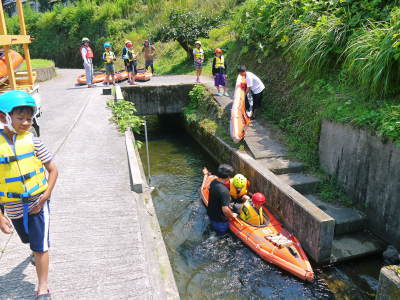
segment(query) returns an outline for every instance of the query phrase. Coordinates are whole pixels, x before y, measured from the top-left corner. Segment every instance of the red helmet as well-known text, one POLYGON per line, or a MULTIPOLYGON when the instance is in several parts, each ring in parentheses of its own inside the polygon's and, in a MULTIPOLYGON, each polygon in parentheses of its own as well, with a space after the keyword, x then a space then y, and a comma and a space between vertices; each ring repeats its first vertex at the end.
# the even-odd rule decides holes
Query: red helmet
POLYGON ((216 48, 215 51, 215 53, 222 53, 222 49, 218 48, 216 48))
POLYGON ((134 45, 130 42, 129 42, 127 43, 126 44, 127 47, 132 47, 134 45))
POLYGON ((253 203, 256 204, 262 205, 263 204, 266 202, 266 198, 265 195, 259 192, 258 192, 254 194, 252 198, 253 203))

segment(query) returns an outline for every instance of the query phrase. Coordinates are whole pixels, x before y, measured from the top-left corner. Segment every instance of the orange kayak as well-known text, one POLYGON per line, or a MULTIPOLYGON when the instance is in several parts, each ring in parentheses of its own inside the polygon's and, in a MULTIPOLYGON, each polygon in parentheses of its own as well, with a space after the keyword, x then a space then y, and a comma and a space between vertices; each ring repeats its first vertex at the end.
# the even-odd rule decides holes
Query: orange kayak
MULTIPOLYGON (((135 81, 148 81, 152 78, 152 74, 151 72, 143 71, 139 68, 137 75, 136 73, 136 77, 135 81)), ((95 71, 94 74, 93 79, 93 83, 100 83, 104 81, 106 77, 106 73, 104 69, 99 71, 95 71)), ((121 70, 115 73, 115 80, 118 82, 128 79, 128 72, 125 70, 121 70)), ((77 83, 83 85, 87 84, 86 81, 86 73, 79 75, 77 79, 77 83)))
MULTIPOLYGON (((292 274, 305 281, 314 281, 314 273, 310 263, 297 238, 283 228, 279 221, 269 212, 267 208, 263 206, 264 221, 264 225, 258 226, 246 222, 238 217, 230 220, 229 225, 230 230, 263 259, 268 262, 272 263, 292 274)), ((216 177, 212 175, 209 176, 205 175, 203 181, 200 192, 204 204, 207 206, 209 197, 209 185, 216 177)))
MULTIPOLYGON (((4 49, 0 49, 0 78, 7 76, 8 76, 8 70, 4 54, 4 49)), ((13 50, 10 50, 9 52, 11 56, 12 63, 14 70, 19 66, 21 65, 23 61, 23 57, 17 52, 13 50)))
POLYGON ((145 69, 137 69, 137 73, 136 76, 135 81, 143 82, 148 81, 151 79, 152 75, 153 74, 145 69))
POLYGON ((243 78, 240 74, 237 79, 235 88, 233 104, 232 103, 230 126, 230 134, 234 142, 237 143, 241 141, 244 137, 248 128, 250 123, 250 119, 247 115, 245 106, 246 86, 246 81, 244 76, 243 78))

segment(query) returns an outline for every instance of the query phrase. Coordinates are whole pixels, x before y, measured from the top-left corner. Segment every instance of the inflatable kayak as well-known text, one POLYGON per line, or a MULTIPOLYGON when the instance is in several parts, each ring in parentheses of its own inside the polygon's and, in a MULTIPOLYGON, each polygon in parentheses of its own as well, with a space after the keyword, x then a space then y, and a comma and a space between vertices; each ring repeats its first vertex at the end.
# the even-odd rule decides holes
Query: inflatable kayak
POLYGON ((237 143, 241 141, 244 137, 248 128, 250 123, 250 119, 246 112, 245 104, 246 88, 246 81, 244 76, 243 78, 240 74, 237 79, 235 88, 233 104, 232 103, 230 126, 230 134, 234 142, 237 143))
MULTIPOLYGON (((2 78, 8 76, 8 70, 6 61, 5 56, 4 49, 0 49, 0 78, 2 78)), ((11 56, 12 63, 14 70, 19 67, 22 63, 24 59, 23 58, 18 52, 11 50, 9 50, 9 52, 11 56)))
MULTIPOLYGON (((140 82, 148 81, 152 78, 152 73, 147 71, 144 69, 138 69, 138 74, 137 72, 135 81, 142 81, 140 82)), ((93 79, 93 83, 99 83, 103 82, 106 78, 106 74, 105 70, 100 70, 102 71, 95 71, 94 74, 93 79)), ((125 80, 128 79, 128 72, 125 70, 121 70, 117 72, 115 72, 115 78, 116 82, 120 82, 125 80)), ((80 74, 77 79, 77 83, 83 85, 87 84, 86 81, 86 74, 80 74)))
POLYGON ((137 73, 136 76, 135 81, 142 82, 149 81, 151 79, 152 75, 153 74, 145 69, 137 69, 137 73))
MULTIPOLYGON (((268 262, 272 263, 292 274, 305 281, 313 281, 314 277, 314 273, 307 257, 296 237, 295 237, 282 227, 282 226, 268 210, 263 205, 264 225, 259 226, 253 225, 239 218, 231 219, 229 225, 230 230, 263 259, 268 262)), ((207 206, 209 197, 209 185, 216 177, 212 175, 205 175, 203 181, 200 191, 203 203, 207 206)))

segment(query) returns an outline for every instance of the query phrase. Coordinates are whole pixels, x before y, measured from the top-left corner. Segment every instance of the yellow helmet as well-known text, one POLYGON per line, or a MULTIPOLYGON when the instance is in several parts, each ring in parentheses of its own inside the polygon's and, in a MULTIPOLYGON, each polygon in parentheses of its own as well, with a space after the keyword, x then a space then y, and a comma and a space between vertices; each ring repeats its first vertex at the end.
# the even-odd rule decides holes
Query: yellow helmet
POLYGON ((247 179, 244 175, 240 174, 236 174, 233 179, 233 184, 236 188, 241 189, 245 187, 247 183, 247 179))

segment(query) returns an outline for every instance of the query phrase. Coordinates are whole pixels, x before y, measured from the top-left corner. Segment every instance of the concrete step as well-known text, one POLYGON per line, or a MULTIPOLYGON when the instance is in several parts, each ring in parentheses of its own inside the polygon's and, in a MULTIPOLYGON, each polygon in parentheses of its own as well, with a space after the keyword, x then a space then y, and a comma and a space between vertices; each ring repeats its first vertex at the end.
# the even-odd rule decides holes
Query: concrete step
POLYGON ((334 219, 335 219, 335 236, 356 232, 362 231, 365 227, 366 222, 366 218, 364 214, 355 209, 321 201, 316 195, 304 195, 318 207, 334 219))
POLYGON ((361 231, 361 232, 339 236, 334 238, 332 246, 331 263, 335 263, 357 258, 365 256, 382 252, 385 248, 385 243, 383 242, 367 231, 361 231))
POLYGON ((298 161, 290 160, 283 158, 280 157, 276 158, 267 158, 258 160, 257 163, 259 162, 262 166, 264 166, 274 173, 280 175, 280 174, 293 173, 300 172, 304 169, 304 165, 303 163, 298 161))
POLYGON ((287 152, 285 148, 278 138, 277 131, 268 125, 261 125, 256 121, 252 121, 244 139, 248 148, 255 159, 269 158, 286 156, 287 152))
POLYGON ((277 175, 277 177, 281 179, 284 182, 291 186, 299 192, 303 194, 311 194, 315 192, 316 192, 319 182, 320 184, 320 179, 312 175, 299 173, 288 173, 290 174, 285 174, 277 175))

